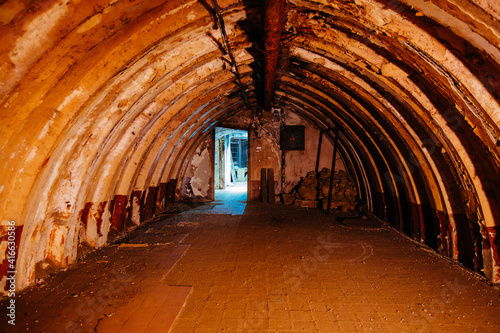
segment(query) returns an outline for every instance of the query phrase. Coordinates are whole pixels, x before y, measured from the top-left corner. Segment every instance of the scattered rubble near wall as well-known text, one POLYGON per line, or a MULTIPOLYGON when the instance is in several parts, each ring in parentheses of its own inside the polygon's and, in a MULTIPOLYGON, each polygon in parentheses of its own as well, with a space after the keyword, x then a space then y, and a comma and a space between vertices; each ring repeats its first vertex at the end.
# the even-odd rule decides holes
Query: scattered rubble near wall
MULTIPOLYGON (((292 205, 298 200, 317 201, 322 209, 326 210, 327 207, 330 184, 331 170, 327 168, 323 168, 320 172, 316 173, 315 171, 308 172, 291 192, 282 194, 283 203, 287 205, 292 205)), ((331 204, 331 208, 337 208, 344 212, 355 209, 357 204, 356 197, 358 193, 353 179, 343 169, 334 173, 331 204)))

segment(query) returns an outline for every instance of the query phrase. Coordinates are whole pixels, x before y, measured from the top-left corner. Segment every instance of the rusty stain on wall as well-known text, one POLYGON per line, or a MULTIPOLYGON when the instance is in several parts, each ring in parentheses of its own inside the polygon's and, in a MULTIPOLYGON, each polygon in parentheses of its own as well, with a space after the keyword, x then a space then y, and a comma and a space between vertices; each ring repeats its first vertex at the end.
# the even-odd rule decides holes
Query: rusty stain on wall
MULTIPOLYGON (((8 228, 5 226, 0 226, 0 263, 1 261, 0 270, 0 290, 3 294, 3 291, 10 288, 5 288, 7 281, 7 272, 13 270, 9 268, 9 257, 6 253, 9 251, 8 246, 9 239, 8 228)), ((15 253, 14 260, 17 262, 18 255, 20 242, 23 230, 23 226, 15 226, 15 240, 14 238, 15 246, 15 253)))
POLYGON ((116 195, 113 200, 112 210, 110 210, 111 216, 111 225, 114 230, 120 233, 124 230, 126 218, 127 206, 127 196, 123 195, 116 195))
POLYGON ((97 232, 99 237, 102 237, 103 235, 102 230, 103 214, 104 214, 107 203, 107 202, 108 201, 99 203, 97 212, 94 215, 94 216, 96 223, 97 232))
POLYGON ((87 229, 88 221, 90 213, 93 203, 89 202, 90 203, 86 203, 84 207, 80 212, 80 220, 83 225, 85 230, 87 229))

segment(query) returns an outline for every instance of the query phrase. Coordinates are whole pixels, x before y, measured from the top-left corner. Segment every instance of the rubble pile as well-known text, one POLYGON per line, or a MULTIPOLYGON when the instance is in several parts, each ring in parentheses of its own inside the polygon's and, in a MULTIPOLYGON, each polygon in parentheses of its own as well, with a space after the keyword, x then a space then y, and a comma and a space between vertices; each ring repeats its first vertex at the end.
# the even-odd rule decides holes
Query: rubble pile
MULTIPOLYGON (((314 171, 308 172, 306 176, 302 178, 298 185, 289 193, 282 194, 283 203, 287 205, 293 205, 296 200, 319 201, 321 207, 326 210, 327 208, 331 171, 327 168, 323 168, 318 174, 314 171)), ((343 212, 350 210, 354 210, 356 206, 356 200, 357 190, 354 182, 347 172, 341 170, 334 173, 331 208, 335 208, 339 209, 343 212)))

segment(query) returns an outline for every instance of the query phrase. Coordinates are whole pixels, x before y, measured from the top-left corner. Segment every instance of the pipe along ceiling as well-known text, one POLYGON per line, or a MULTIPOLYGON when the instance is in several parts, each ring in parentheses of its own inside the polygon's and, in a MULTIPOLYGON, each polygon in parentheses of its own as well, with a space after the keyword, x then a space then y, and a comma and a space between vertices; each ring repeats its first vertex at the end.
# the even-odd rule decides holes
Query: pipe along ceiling
POLYGON ((16 221, 18 290, 34 282, 37 264, 44 263, 62 267, 76 260, 79 243, 98 248, 107 242, 113 225, 128 208, 127 218, 137 223, 152 216, 148 204, 163 185, 182 176, 183 166, 201 141, 215 127, 244 109, 260 116, 277 107, 300 115, 332 137, 338 129, 339 151, 358 184, 358 190, 373 213, 420 242, 482 274, 495 283, 500 283, 500 157, 500 1, 491 0, 290 0, 267 4, 250 0, 218 0, 218 12, 209 0, 134 0, 36 1, 6 0, 0 4, 0 107, 1 127, 0 204, 3 269, 2 286, 5 282, 8 221, 16 221), (227 38, 227 46, 221 29, 221 18, 227 38))

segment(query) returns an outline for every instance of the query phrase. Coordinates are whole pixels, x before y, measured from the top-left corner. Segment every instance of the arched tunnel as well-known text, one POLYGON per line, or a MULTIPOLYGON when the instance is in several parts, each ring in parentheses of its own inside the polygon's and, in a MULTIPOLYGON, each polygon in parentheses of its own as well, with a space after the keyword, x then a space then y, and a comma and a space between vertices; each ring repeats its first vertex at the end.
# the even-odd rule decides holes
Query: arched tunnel
POLYGON ((213 176, 193 190, 193 156, 203 157, 200 147, 213 145, 214 128, 224 126, 249 130, 248 201, 260 198, 261 168, 273 168, 276 199, 306 173, 291 175, 291 169, 306 172, 315 168, 319 135, 330 149, 323 158, 329 165, 334 144, 343 168, 354 180, 359 199, 369 215, 384 221, 416 241, 484 276, 494 284, 500 283, 500 3, 495 0, 310 0, 266 1, 240 0, 103 1, 7 0, 0 4, 0 75, 1 139, 0 205, 3 266, 2 285, 6 285, 10 223, 15 224, 16 280, 18 291, 34 283, 37 267, 44 262, 62 269, 76 260, 81 247, 99 248, 121 234, 153 217, 174 201, 213 199, 213 176), (298 159, 280 148, 280 129, 289 125, 304 125, 306 146, 298 159))

